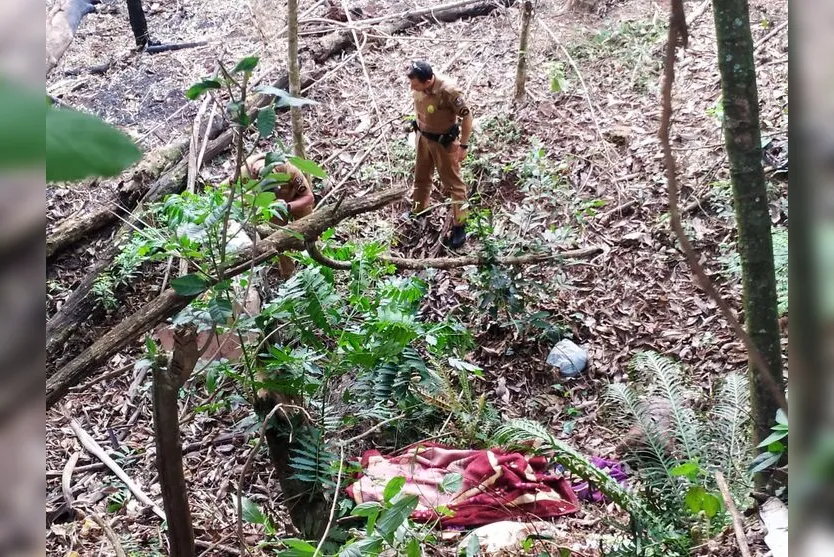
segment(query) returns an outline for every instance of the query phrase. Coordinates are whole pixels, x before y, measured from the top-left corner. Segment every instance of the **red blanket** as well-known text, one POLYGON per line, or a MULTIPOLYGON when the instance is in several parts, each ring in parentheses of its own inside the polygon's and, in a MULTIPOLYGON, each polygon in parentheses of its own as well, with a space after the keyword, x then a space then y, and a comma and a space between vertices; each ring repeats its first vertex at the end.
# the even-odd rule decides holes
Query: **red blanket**
POLYGON ((406 483, 403 492, 419 496, 419 505, 411 517, 415 521, 426 522, 439 519, 442 527, 472 527, 503 520, 547 518, 573 513, 578 510, 578 500, 568 481, 557 473, 547 471, 547 460, 542 457, 528 457, 518 453, 506 453, 500 449, 486 450, 456 450, 433 444, 424 444, 397 455, 385 457, 375 450, 364 452, 361 463, 363 471, 356 482, 346 489, 357 504, 370 501, 383 501, 382 492, 388 481, 397 476, 406 477, 406 483), (462 485, 454 493, 446 493, 441 487, 444 477, 455 472, 462 476, 462 485), (435 510, 443 505, 454 512, 454 516, 445 516, 435 510))

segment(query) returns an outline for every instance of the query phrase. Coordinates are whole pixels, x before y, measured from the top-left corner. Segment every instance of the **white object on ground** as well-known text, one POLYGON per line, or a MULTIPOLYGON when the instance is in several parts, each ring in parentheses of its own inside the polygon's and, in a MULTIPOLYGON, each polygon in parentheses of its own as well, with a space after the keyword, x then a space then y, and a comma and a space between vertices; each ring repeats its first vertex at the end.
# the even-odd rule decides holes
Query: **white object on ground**
POLYGON ((460 551, 464 551, 467 546, 472 535, 477 535, 482 554, 492 554, 507 550, 519 549, 522 542, 529 536, 554 537, 558 535, 559 531, 553 523, 541 521, 528 523, 509 521, 501 521, 482 526, 474 530, 462 539, 458 547, 460 551))
POLYGON ((774 497, 770 497, 762 506, 760 512, 760 516, 767 530, 764 540, 766 544, 771 550, 774 557, 788 557, 788 508, 782 501, 774 497))

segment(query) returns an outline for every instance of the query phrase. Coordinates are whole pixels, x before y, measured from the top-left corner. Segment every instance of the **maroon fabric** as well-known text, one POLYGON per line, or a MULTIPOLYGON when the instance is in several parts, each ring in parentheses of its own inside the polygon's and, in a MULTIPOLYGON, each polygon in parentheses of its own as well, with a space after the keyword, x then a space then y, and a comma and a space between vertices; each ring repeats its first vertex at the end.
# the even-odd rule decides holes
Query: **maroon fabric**
POLYGON ((547 470, 547 460, 542 457, 528 457, 520 453, 507 453, 500 449, 484 450, 457 450, 434 444, 424 444, 396 455, 385 457, 373 450, 364 453, 361 461, 362 471, 357 481, 346 489, 357 504, 370 501, 381 501, 383 490, 388 481, 397 476, 406 477, 406 483, 403 492, 419 496, 419 505, 411 517, 415 521, 426 522, 439 519, 442 527, 472 527, 503 520, 542 518, 551 518, 578 511, 578 500, 568 481, 556 473, 547 470), (440 488, 441 481, 450 473, 460 473, 463 478, 462 487, 453 493, 444 493, 440 488), (454 512, 454 516, 448 517, 438 513, 435 509, 443 505, 454 512))

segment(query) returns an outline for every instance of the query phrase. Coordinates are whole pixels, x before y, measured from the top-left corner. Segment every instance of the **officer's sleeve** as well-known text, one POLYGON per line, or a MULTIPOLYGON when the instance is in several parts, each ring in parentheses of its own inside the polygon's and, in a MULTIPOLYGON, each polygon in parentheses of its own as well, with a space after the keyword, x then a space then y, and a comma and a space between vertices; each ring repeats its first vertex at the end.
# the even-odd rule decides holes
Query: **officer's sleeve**
POLYGON ((452 87, 449 91, 450 98, 452 106, 458 116, 463 118, 471 114, 470 108, 463 95, 462 90, 456 87, 452 87))
POLYGON ((289 184, 292 192, 293 192, 293 199, 301 197, 310 189, 306 179, 301 171, 293 165, 287 165, 287 169, 290 176, 289 184))

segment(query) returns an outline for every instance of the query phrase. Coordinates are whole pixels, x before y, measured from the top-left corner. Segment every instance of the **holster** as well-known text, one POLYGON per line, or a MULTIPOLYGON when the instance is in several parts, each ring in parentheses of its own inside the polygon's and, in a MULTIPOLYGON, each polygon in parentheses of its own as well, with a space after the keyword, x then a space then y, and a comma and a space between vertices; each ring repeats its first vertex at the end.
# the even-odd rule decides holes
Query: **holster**
POLYGON ((440 135, 437 141, 443 146, 447 147, 454 142, 455 139, 459 136, 460 132, 460 128, 458 124, 454 124, 446 133, 440 135))

